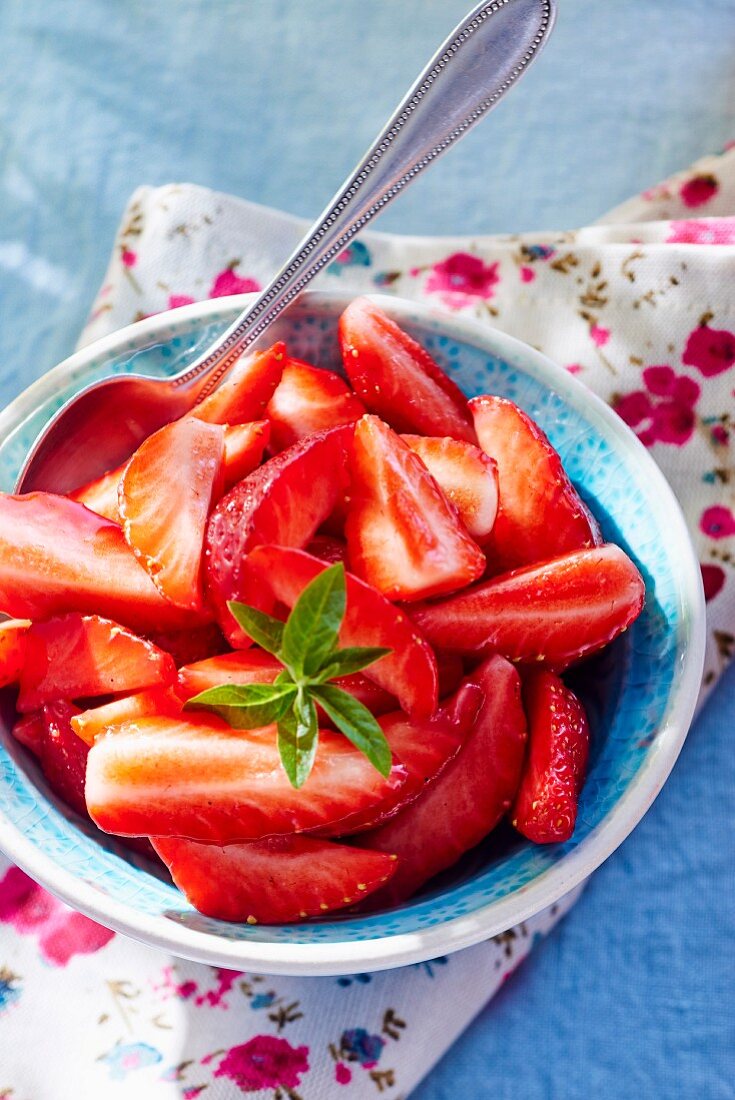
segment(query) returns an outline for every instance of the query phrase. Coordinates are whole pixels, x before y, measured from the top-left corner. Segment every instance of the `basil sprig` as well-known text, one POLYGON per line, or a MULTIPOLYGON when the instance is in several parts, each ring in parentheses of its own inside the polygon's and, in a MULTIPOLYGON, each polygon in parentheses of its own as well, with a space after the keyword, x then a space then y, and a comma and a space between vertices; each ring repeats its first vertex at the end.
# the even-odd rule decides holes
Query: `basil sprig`
POLYGON ((346 587, 344 566, 338 563, 322 571, 303 590, 285 623, 253 607, 234 601, 227 605, 240 626, 258 645, 278 658, 284 668, 273 683, 226 684, 206 690, 187 701, 186 708, 212 710, 235 729, 255 728, 277 723, 279 753, 289 781, 297 790, 305 783, 313 765, 318 743, 317 704, 335 725, 368 759, 383 776, 388 776, 392 763, 391 751, 383 732, 372 713, 352 695, 329 681, 360 671, 390 653, 391 649, 376 647, 338 647, 338 637, 346 607, 346 587))

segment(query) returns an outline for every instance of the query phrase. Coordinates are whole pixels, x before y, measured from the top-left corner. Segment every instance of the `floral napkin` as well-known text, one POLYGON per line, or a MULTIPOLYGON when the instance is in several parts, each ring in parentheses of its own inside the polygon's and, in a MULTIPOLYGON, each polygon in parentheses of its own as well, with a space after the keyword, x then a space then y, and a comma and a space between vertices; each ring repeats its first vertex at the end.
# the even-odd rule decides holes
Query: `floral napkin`
MULTIPOLYGON (((304 979, 270 978, 183 962, 114 934, 70 910, 0 858, 0 1100, 76 1100, 89 1096, 116 1100, 233 1100, 246 1094, 257 1100, 397 1100, 408 1095, 534 945, 573 904, 576 893, 526 924, 468 950, 423 965, 375 975, 304 979), (29 1036, 54 1035, 54 1067, 32 1055, 29 1036)), ((321 285, 422 299, 474 317, 532 343, 580 378, 613 406, 652 451, 680 499, 702 564, 709 628, 704 690, 712 686, 735 650, 735 474, 732 463, 735 416, 735 148, 730 148, 646 192, 585 229, 476 239, 414 238, 370 233, 353 243, 321 277, 321 285)), ((205 298, 258 290, 298 241, 305 224, 295 218, 188 184, 139 189, 131 199, 116 240, 112 260, 81 341, 85 343, 153 313, 205 298)))

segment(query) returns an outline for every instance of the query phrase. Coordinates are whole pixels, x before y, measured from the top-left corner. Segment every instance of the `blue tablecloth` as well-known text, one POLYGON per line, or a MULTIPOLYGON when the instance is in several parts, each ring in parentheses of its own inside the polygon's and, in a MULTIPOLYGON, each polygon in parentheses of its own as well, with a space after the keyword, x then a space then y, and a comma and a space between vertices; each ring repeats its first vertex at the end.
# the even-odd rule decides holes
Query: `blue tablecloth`
MULTIPOLYGON (((432 49, 469 5, 469 0, 258 0, 257 4, 234 0, 117 0, 5 0, 0 7, 0 188, 0 402, 4 402, 70 351, 101 277, 121 209, 135 185, 187 179, 306 215, 314 214, 352 164, 432 49)), ((735 1097, 735 672, 732 668, 691 733, 673 776, 645 821, 597 875, 572 915, 487 1009, 418 1091, 419 1099, 625 1100, 735 1097)), ((733 81, 734 0, 560 0, 561 18, 551 47, 517 93, 387 213, 381 226, 411 233, 491 232, 578 225, 735 136, 733 81)))

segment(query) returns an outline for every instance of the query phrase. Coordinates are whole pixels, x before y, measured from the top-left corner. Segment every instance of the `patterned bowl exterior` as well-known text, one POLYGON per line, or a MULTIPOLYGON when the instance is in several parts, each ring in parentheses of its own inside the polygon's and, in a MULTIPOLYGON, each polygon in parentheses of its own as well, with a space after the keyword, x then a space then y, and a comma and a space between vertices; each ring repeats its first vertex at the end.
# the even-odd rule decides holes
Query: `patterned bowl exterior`
MULTIPOLYGON (((601 523, 605 537, 619 542, 640 566, 646 580, 647 598, 643 615, 621 639, 576 678, 593 726, 593 751, 574 836, 565 844, 541 847, 527 843, 503 828, 422 896, 398 909, 378 914, 275 927, 228 924, 198 915, 165 877, 78 818, 51 794, 34 762, 10 735, 12 696, 0 694, 0 842, 11 858, 64 900, 109 926, 179 955, 237 969, 292 974, 334 974, 384 968, 424 960, 498 934, 557 900, 595 869, 628 834, 652 802, 675 761, 693 713, 702 669, 704 614, 699 571, 677 503, 655 463, 624 424, 576 380, 532 349, 491 329, 394 299, 376 299, 421 342, 470 396, 490 391, 512 398, 537 420, 561 455, 571 477, 601 523)), ((40 428, 68 397, 91 381, 112 372, 136 371, 159 376, 177 371, 231 321, 246 299, 227 299, 195 305, 139 323, 76 354, 27 390, 0 417, 0 489, 10 491, 26 452, 40 428)), ((332 369, 340 369, 335 322, 347 300, 335 294, 310 293, 275 326, 273 337, 286 338, 292 353, 332 369)))

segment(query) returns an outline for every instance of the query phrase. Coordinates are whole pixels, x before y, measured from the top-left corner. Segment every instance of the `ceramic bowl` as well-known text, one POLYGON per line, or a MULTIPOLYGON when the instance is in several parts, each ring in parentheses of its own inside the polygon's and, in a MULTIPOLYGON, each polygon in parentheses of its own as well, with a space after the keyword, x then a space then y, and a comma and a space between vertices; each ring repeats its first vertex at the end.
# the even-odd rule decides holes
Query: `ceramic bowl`
MULTIPOLYGON (((622 545, 643 571, 647 592, 645 608, 635 625, 587 669, 580 685, 591 719, 594 745, 575 832, 569 843, 537 847, 502 829, 418 898, 392 911, 277 927, 228 924, 199 915, 161 872, 79 819, 52 795, 34 761, 11 737, 12 695, 0 692, 0 844, 8 856, 59 897, 101 923, 177 955, 233 969, 297 975, 336 974, 383 969, 431 959, 502 932, 555 902, 594 871, 629 834, 656 797, 679 753, 694 710, 703 662, 704 612, 699 569, 678 504, 656 464, 622 421, 573 377, 534 350, 490 327, 391 298, 378 299, 386 310, 424 345, 467 394, 497 393, 515 400, 540 424, 558 450, 573 481, 601 523, 605 537, 622 545)), ((39 380, 0 414, 0 488, 8 491, 37 432, 66 399, 89 382, 111 372, 135 371, 158 376, 175 372, 230 323, 247 299, 225 298, 191 306, 145 320, 83 349, 39 380)), ((271 336, 286 339, 292 354, 335 370, 340 366, 335 323, 348 298, 334 294, 309 293, 279 321, 271 336)))

